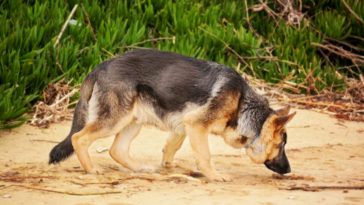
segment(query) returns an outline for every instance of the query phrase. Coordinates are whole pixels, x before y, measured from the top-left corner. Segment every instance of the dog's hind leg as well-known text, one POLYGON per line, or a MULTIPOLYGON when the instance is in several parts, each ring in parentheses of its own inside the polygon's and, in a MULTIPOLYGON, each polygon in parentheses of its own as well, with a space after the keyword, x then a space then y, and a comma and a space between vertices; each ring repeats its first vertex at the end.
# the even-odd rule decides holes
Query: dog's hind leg
POLYGON ((134 122, 132 122, 117 134, 109 152, 110 155, 114 160, 122 165, 127 168, 134 171, 148 171, 150 170, 146 168, 131 158, 129 153, 129 149, 130 145, 133 140, 138 134, 141 128, 141 125, 134 122))
POLYGON ((75 133, 72 137, 72 145, 79 160, 82 166, 85 170, 87 173, 96 174, 100 174, 103 172, 98 167, 93 164, 89 155, 88 150, 89 146, 96 140, 100 138, 106 137, 109 136, 105 133, 102 133, 100 129, 99 130, 99 125, 95 122, 87 125, 79 132, 75 133))
POLYGON ((86 171, 87 173, 100 174, 102 173, 100 169, 92 163, 88 151, 89 146, 96 140, 102 138, 108 137, 116 134, 118 132, 115 130, 121 130, 128 126, 133 119, 131 114, 126 115, 115 123, 111 123, 110 121, 106 120, 100 120, 87 124, 80 132, 76 133, 72 136, 72 144, 79 160, 82 166, 86 171))
POLYGON ((163 149, 163 153, 162 166, 165 167, 171 167, 172 165, 173 160, 176 153, 181 147, 186 137, 186 135, 182 135, 178 134, 172 132, 167 140, 167 141, 163 149))

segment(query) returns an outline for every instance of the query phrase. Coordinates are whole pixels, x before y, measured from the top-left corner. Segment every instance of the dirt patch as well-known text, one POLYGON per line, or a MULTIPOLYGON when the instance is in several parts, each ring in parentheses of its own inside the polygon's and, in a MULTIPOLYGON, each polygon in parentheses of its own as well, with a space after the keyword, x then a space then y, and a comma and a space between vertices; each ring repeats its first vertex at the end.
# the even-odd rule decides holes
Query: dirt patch
POLYGON ((47 165, 48 155, 53 146, 67 135, 71 125, 70 121, 53 124, 47 130, 26 125, 9 131, 4 129, 0 134, 0 204, 158 204, 239 204, 243 203, 254 204, 364 204, 364 190, 357 187, 364 187, 364 135, 363 131, 364 123, 344 121, 339 121, 326 115, 304 110, 297 110, 297 115, 288 126, 288 134, 287 155, 291 163, 292 173, 284 176, 274 174, 262 165, 252 163, 244 153, 244 150, 238 150, 228 147, 219 136, 210 136, 210 147, 215 168, 219 171, 232 176, 234 182, 224 183, 208 183, 195 166, 188 139, 176 156, 176 167, 169 169, 163 169, 159 167, 162 156, 162 148, 169 134, 155 129, 144 128, 133 144, 131 152, 135 159, 155 168, 155 173, 133 173, 119 165, 110 158, 106 150, 111 144, 113 137, 97 141, 90 149, 92 159, 104 169, 104 175, 89 175, 84 173, 77 159, 73 156, 59 165, 47 165))

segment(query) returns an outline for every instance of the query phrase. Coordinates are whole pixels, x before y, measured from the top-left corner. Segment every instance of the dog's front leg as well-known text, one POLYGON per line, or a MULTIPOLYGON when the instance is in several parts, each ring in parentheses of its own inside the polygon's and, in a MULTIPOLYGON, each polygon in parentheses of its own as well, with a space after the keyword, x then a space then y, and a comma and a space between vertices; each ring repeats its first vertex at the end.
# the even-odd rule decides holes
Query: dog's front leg
POLYGON ((200 125, 196 126, 197 125, 186 125, 186 130, 190 140, 191 146, 193 150, 197 166, 201 171, 209 180, 214 181, 231 181, 232 179, 228 176, 217 173, 216 170, 213 169, 211 165, 211 159, 208 142, 208 134, 207 130, 204 126, 200 125))
POLYGON ((183 143, 186 136, 184 135, 177 134, 172 132, 167 140, 167 141, 163 149, 163 153, 162 166, 165 167, 173 167, 172 164, 174 157, 176 153, 181 147, 183 143))

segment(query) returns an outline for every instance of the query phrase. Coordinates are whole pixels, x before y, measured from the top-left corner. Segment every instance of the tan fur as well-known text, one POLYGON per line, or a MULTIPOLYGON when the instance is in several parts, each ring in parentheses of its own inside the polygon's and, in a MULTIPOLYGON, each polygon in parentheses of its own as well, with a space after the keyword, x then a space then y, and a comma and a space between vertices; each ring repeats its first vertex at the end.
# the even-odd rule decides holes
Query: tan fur
POLYGON ((138 134, 140 132, 141 126, 140 124, 135 124, 137 123, 133 122, 126 127, 116 135, 115 139, 110 149, 109 153, 112 158, 117 162, 124 166, 125 167, 130 169, 134 171, 141 171, 143 170, 143 166, 131 158, 129 154, 129 149, 130 145, 133 140, 138 134))
POLYGON ((225 109, 220 109, 213 113, 206 113, 207 109, 207 106, 204 106, 197 110, 189 113, 185 115, 184 119, 184 123, 186 128, 186 133, 189 137, 190 141, 194 154, 197 166, 208 179, 215 181, 231 181, 230 177, 218 173, 212 168, 211 163, 211 158, 208 143, 208 133, 213 133, 222 134, 225 130, 226 124, 234 110, 236 110, 238 105, 236 100, 239 96, 234 95, 230 94, 226 94, 220 97, 224 97, 224 106, 221 106, 225 109), (212 121, 207 121, 208 117, 205 116, 208 114, 213 115, 216 120, 212 121))
POLYGON ((280 116, 284 116, 288 115, 290 110, 290 106, 289 105, 287 106, 282 108, 278 110, 276 110, 277 115, 280 116))
POLYGON ((173 132, 171 132, 169 137, 163 149, 163 153, 162 166, 165 167, 172 167, 172 163, 175 155, 178 150, 179 150, 183 143, 185 138, 186 138, 186 135, 180 135, 173 132))
POLYGON ((132 120, 132 116, 130 114, 125 116, 117 122, 114 126, 110 127, 104 125, 99 122, 101 121, 96 121, 88 124, 79 132, 75 133, 72 137, 72 145, 77 156, 83 168, 89 173, 99 174, 102 173, 100 169, 93 164, 90 158, 88 151, 89 146, 96 140, 102 138, 108 137, 114 135, 127 126, 132 120))
MULTIPOLYGON (((263 125, 261 133, 259 139, 259 144, 262 148, 261 150, 253 146, 253 147, 248 148, 246 152, 249 157, 256 163, 262 163, 267 160, 271 160, 276 157, 279 153, 279 148, 276 147, 281 143, 283 139, 282 134, 285 129, 285 125, 292 119, 296 112, 292 113, 292 114, 284 116, 279 116, 276 114, 270 115, 263 125), (279 122, 279 124, 276 123, 279 122)), ((289 109, 285 111, 285 112, 289 112, 289 109)))
POLYGON ((242 140, 242 136, 236 131, 236 129, 231 128, 227 127, 222 135, 222 136, 225 142, 226 143, 234 148, 240 149, 241 148, 245 147, 246 139, 248 138, 244 137, 242 140))

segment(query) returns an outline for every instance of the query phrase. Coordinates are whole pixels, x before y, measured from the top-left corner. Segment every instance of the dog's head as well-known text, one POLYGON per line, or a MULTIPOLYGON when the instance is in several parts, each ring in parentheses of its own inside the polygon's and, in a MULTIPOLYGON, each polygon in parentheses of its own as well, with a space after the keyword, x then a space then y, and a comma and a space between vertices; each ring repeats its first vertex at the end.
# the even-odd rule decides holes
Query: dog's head
POLYGON ((281 174, 285 174, 291 172, 289 162, 285 153, 285 145, 287 142, 287 135, 285 125, 293 118, 296 113, 289 114, 289 107, 284 108, 274 112, 269 116, 268 116, 263 125, 261 131, 259 135, 254 142, 250 144, 246 150, 247 155, 256 163, 264 163, 267 168, 277 173, 281 174))

